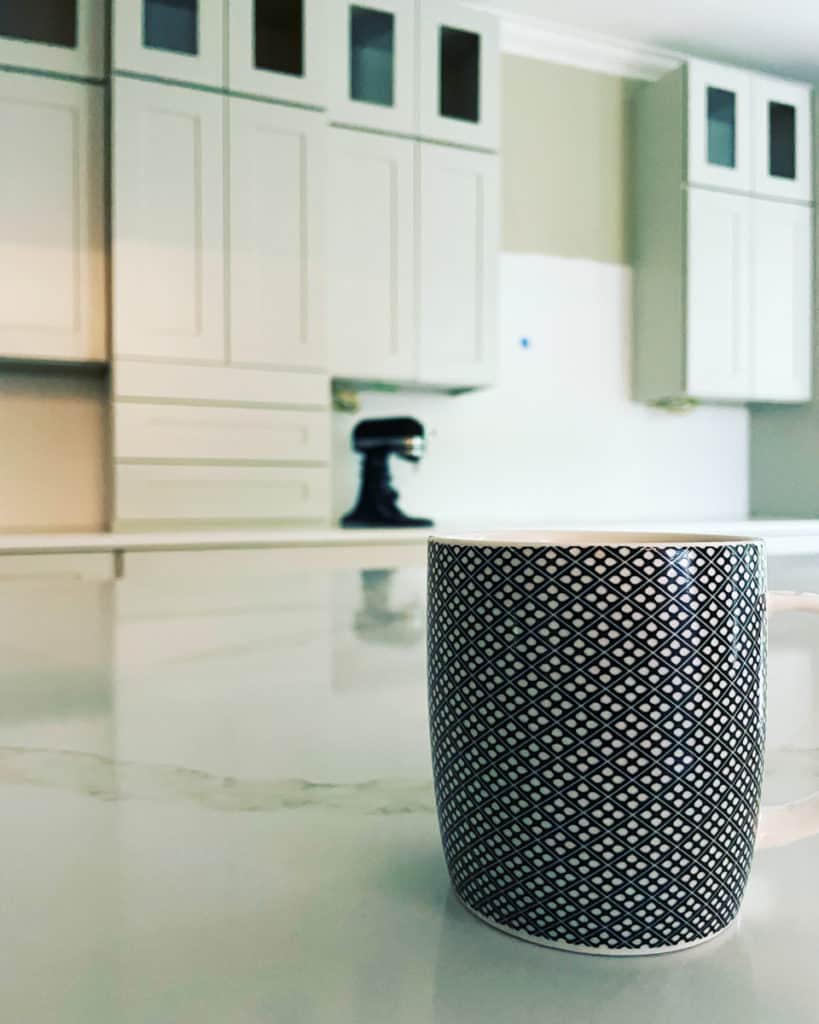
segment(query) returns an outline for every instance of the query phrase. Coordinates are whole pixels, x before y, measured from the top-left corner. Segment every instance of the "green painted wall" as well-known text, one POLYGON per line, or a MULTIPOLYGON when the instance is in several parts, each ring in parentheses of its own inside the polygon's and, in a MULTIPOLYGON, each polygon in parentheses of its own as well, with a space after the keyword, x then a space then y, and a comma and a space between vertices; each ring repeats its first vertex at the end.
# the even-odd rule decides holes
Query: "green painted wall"
POLYGON ((535 252, 621 264, 628 262, 629 103, 637 82, 613 76, 506 54, 502 59, 502 145, 503 245, 504 251, 535 252))

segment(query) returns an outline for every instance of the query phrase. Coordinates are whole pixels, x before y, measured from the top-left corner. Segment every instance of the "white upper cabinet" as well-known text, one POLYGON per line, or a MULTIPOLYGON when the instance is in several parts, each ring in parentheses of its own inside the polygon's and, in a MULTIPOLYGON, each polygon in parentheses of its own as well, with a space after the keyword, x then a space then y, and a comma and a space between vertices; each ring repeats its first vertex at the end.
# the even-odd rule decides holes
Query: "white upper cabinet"
POLYGON ((751 279, 752 199, 747 196, 708 190, 688 189, 687 393, 701 399, 746 400, 752 392, 751 325, 751 279))
POLYGON ((0 64, 10 66, 85 78, 100 79, 104 78, 107 25, 107 0, 7 0, 0 4, 0 64))
POLYGON ((416 16, 415 0, 335 0, 328 8, 330 51, 329 115, 334 123, 410 135, 416 131, 416 16))
POLYGON ((302 105, 322 108, 326 107, 326 2, 336 3, 340 0, 230 0, 227 6, 229 47, 228 72, 228 87, 233 92, 244 93, 302 105))
POLYGON ((225 361, 223 177, 223 97, 204 91, 119 77, 112 85, 113 105, 113 345, 114 355, 160 359, 221 362, 225 361))
POLYGON ((811 396, 812 284, 813 248, 812 234, 813 210, 807 205, 761 200, 753 200, 752 315, 751 325, 753 380, 751 396, 755 401, 807 402, 811 396))
POLYGON ((433 3, 420 0, 418 7, 418 76, 419 134, 423 138, 490 150, 497 149, 499 136, 499 52, 498 23, 495 17, 445 1, 433 3))
POLYGON ((216 0, 113 0, 113 65, 114 69, 220 88, 224 85, 224 5, 216 0))
POLYGON ((700 61, 693 61, 688 64, 688 180, 691 184, 749 192, 753 184, 752 107, 752 75, 746 71, 700 61))
POLYGON ((414 169, 416 144, 409 140, 332 127, 329 140, 327 321, 331 328, 330 368, 333 376, 361 380, 409 381, 415 374, 414 265, 415 241, 415 190, 414 169))
POLYGON ((326 130, 321 113, 231 97, 229 104, 230 335, 229 348, 231 364, 301 369, 320 369, 326 364, 323 309, 324 237, 323 213, 326 130))
POLYGON ((811 90, 809 86, 755 74, 753 78, 752 134, 754 151, 753 156, 753 191, 759 195, 801 201, 813 201, 811 90))
POLYGON ((457 387, 479 386, 491 383, 495 367, 496 309, 499 231, 498 156, 424 143, 419 145, 419 293, 418 297, 419 381, 429 384, 457 387))
POLYGON ((0 355, 24 358, 85 361, 106 359, 106 322, 104 169, 104 87, 25 74, 4 73, 0 75, 0 136, 4 140, 0 169, 0 355))

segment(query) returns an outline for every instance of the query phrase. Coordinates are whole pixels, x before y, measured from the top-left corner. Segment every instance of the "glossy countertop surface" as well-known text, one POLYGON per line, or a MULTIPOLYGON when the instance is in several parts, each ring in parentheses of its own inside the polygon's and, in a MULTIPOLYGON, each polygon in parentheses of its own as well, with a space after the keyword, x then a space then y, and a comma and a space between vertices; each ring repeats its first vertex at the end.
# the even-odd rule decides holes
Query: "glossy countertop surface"
MULTIPOLYGON (((765 797, 779 806, 766 813, 741 919, 727 935, 695 950, 651 958, 609 959, 548 950, 502 935, 475 920, 450 893, 435 821, 426 721, 423 571, 407 569, 306 574, 137 579, 112 582, 20 582, 0 584, 0 869, 4 939, 0 968, 2 1020, 86 1024, 239 1024, 268 1021, 278 1024, 516 1024, 520 1022, 813 1022, 819 1020, 819 709, 819 619, 800 612, 775 617, 770 629, 769 750, 765 797)), ((771 558, 770 581, 776 587, 819 590, 819 557, 771 558)))

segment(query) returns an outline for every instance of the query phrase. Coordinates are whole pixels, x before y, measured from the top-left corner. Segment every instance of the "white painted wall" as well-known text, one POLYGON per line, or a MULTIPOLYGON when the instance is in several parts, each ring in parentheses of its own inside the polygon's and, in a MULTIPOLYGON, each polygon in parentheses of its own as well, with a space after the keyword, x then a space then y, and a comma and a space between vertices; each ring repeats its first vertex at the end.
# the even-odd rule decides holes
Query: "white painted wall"
MULTIPOLYGON (((685 414, 670 414, 629 401, 630 269, 620 265, 534 254, 506 253, 501 258, 499 384, 494 389, 455 397, 407 392, 396 394, 364 393, 360 416, 416 415, 428 430, 428 455, 418 469, 396 460, 394 476, 404 511, 448 521, 492 525, 611 520, 744 518, 748 512, 749 412, 744 408, 710 406, 685 414), (521 347, 520 338, 529 338, 530 347, 521 347)), ((334 413, 334 515, 341 515, 352 505, 357 487, 358 461, 349 446, 350 432, 359 417, 334 413)))

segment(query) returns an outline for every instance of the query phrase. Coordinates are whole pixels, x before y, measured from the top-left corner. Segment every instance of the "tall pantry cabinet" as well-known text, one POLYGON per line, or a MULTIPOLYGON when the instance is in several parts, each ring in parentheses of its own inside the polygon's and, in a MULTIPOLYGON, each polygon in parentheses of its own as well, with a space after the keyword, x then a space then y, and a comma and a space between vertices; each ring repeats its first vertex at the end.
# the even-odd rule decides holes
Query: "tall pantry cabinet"
MULTIPOLYGON (((114 522, 119 527, 244 525, 326 519, 329 513, 329 388, 323 318, 325 125, 322 111, 275 103, 278 76, 270 71, 250 73, 251 57, 239 66, 240 51, 233 36, 228 72, 216 60, 196 62, 196 54, 166 51, 164 71, 174 84, 116 74, 112 90, 114 522), (233 80, 266 98, 249 98, 177 84, 187 76, 222 86, 233 80)), ((116 60, 126 62, 122 70, 151 68, 154 56, 127 44, 115 20, 116 60)), ((253 4, 230 4, 229 32, 235 16, 247 45, 253 42, 253 4)), ((315 85, 299 96, 291 82, 279 98, 316 99, 315 85)))

